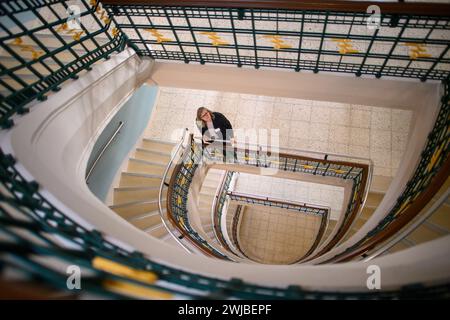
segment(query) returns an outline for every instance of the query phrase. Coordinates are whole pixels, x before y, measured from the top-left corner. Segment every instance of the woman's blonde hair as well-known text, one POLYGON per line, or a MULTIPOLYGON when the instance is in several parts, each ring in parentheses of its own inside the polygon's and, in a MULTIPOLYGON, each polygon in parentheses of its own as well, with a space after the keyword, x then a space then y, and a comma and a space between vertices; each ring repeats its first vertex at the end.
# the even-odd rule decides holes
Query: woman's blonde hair
POLYGON ((199 107, 197 110, 197 115, 196 120, 197 122, 201 121, 202 125, 202 127, 206 127, 206 123, 201 118, 202 113, 205 111, 206 111, 210 114, 212 119, 214 119, 214 115, 213 112, 205 107, 199 107))

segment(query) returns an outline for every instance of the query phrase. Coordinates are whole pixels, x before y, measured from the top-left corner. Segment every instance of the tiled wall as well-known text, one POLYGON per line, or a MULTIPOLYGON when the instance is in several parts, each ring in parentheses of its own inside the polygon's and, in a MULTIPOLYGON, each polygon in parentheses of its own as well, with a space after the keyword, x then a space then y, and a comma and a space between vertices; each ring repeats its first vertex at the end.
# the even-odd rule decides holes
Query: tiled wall
POLYGON ((319 228, 321 219, 320 217, 282 209, 254 205, 246 207, 242 219, 240 230, 240 246, 246 255, 257 262, 271 264, 287 264, 295 262, 303 256, 309 249, 313 243, 319 228))
POLYGON ((331 218, 337 220, 341 212, 344 199, 344 188, 340 187, 322 184, 307 182, 284 179, 267 176, 260 176, 243 173, 240 173, 236 184, 235 191, 245 193, 268 197, 293 201, 314 205, 326 206, 331 208, 331 218))
POLYGON ((222 113, 230 120, 234 128, 272 128, 280 130, 280 146, 284 147, 342 154, 346 155, 370 158, 374 163, 374 174, 391 177, 395 175, 405 148, 412 118, 412 111, 408 110, 383 108, 378 107, 264 96, 212 91, 183 89, 163 87, 153 116, 147 132, 150 137, 167 140, 174 140, 178 136, 172 132, 188 126, 193 131, 197 107, 203 106, 222 113))

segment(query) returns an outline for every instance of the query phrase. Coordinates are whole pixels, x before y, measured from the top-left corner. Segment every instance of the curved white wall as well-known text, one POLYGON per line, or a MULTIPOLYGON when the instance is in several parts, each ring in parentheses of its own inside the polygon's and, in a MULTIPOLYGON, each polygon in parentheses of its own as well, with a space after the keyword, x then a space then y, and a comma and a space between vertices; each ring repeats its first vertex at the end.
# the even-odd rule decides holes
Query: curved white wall
POLYGON ((390 287, 409 283, 413 278, 415 282, 440 280, 447 276, 450 269, 449 253, 450 236, 389 256, 375 259, 368 263, 358 262, 333 265, 311 266, 278 266, 232 263, 197 255, 189 255, 180 248, 176 248, 151 237, 135 228, 110 210, 90 192, 85 183, 84 176, 87 160, 96 139, 123 102, 151 73, 151 64, 149 60, 142 61, 128 48, 127 50, 99 65, 78 80, 67 85, 59 92, 51 96, 48 100, 33 107, 31 112, 20 119, 11 132, 4 133, 2 137, 2 148, 10 151, 42 187, 40 191, 55 198, 55 204, 70 216, 91 226, 102 232, 115 242, 142 252, 157 261, 186 270, 225 279, 240 278, 247 282, 280 287, 291 285, 328 290, 351 290, 358 288, 365 291, 367 278, 366 265, 377 264, 382 268, 382 285, 384 289, 390 287))

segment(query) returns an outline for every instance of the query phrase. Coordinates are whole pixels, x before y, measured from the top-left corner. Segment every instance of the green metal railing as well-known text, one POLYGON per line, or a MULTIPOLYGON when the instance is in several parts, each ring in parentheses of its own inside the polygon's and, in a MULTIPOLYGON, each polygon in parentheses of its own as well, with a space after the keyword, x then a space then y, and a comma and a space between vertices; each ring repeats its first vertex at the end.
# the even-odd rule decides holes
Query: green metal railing
POLYGON ((448 298, 450 285, 422 286, 408 286, 403 289, 388 291, 364 292, 333 292, 309 291, 296 286, 290 286, 286 288, 273 288, 254 285, 238 279, 226 281, 184 271, 155 262, 145 257, 139 252, 129 252, 106 240, 100 232, 84 228, 55 207, 40 194, 38 185, 34 182, 26 181, 16 168, 14 158, 0 151, 0 221, 0 234, 4 235, 0 241, 0 273, 9 266, 21 272, 32 281, 39 281, 61 290, 67 290, 67 276, 38 257, 50 257, 64 265, 78 264, 82 270, 92 271, 93 275, 84 277, 82 281, 82 292, 99 294, 109 298, 118 298, 135 297, 135 288, 154 290, 144 297, 160 297, 169 294, 174 294, 195 299, 221 299, 231 297, 246 299, 374 299, 448 298), (145 273, 149 272, 158 279, 187 288, 201 290, 198 295, 171 288, 136 276, 136 271, 145 273), (113 268, 101 268, 95 266, 95 257, 101 257, 132 269, 131 275, 123 271, 119 273, 113 268), (117 294, 114 290, 116 282, 133 285, 117 294), (28 232, 27 237, 21 231, 28 232))
POLYGON ((47 94, 51 91, 58 91, 63 83, 70 79, 76 79, 82 71, 91 70, 93 64, 104 59, 109 59, 110 55, 124 49, 127 38, 115 24, 111 16, 98 1, 79 0, 78 12, 74 7, 69 7, 65 1, 9 1, 0 3, 0 128, 7 128, 13 125, 13 117, 16 113, 21 114, 28 112, 28 104, 36 99, 45 100, 47 94), (32 19, 28 22, 22 22, 19 14, 28 14, 32 19), (15 28, 9 27, 11 23, 15 28))
MULTIPOLYGON (((2 54, 8 56, 0 61, 0 124, 2 128, 12 127, 14 114, 27 112, 27 104, 37 99, 43 100, 50 91, 57 91, 67 79, 76 79, 82 70, 89 70, 95 62, 108 58, 110 54, 123 49, 129 35, 131 45, 142 57, 147 55, 159 59, 174 59, 188 62, 213 63, 290 68, 296 70, 328 71, 383 76, 392 76, 442 80, 448 78, 449 17, 414 14, 382 14, 381 27, 390 32, 382 37, 380 30, 369 34, 357 34, 356 29, 363 27, 362 19, 367 17, 359 12, 330 12, 311 10, 164 7, 158 6, 105 6, 106 13, 98 3, 83 1, 80 16, 92 19, 95 26, 92 31, 81 25, 81 31, 75 31, 66 26, 67 19, 55 7, 68 8, 64 1, 25 1, 5 1, 0 4, 0 43, 2 54), (17 14, 25 12, 33 14, 38 26, 30 28, 18 19, 17 14), (60 42, 55 49, 47 46, 43 40, 48 33, 60 42), (144 36, 139 23, 131 23, 139 16, 144 20, 144 27, 154 29, 144 36), (332 25, 348 27, 348 32, 333 33, 329 30, 332 25), (295 24, 300 30, 289 31, 280 26, 286 22, 295 24), (262 29, 261 22, 275 21, 275 29, 262 29), (43 8, 50 10, 52 18, 48 19, 40 13, 43 8), (376 48, 384 48, 379 42, 386 42, 389 50, 377 53, 376 48), (307 30, 310 23, 321 26, 320 30, 307 30), (345 43, 347 38, 358 52, 353 52, 345 43), (422 36, 411 36, 417 30, 422 30, 422 36), (12 29, 6 25, 6 20, 16 26, 12 29), (295 40, 291 48, 282 45, 295 40), (187 26, 178 22, 178 18, 185 19, 187 26), (221 39, 226 39, 227 44, 221 43, 221 39), (67 54, 71 59, 61 58, 67 54), (436 37, 441 32, 444 36, 436 37)), ((0 233, 4 236, 0 242, 0 267, 9 266, 21 271, 32 280, 39 280, 66 291, 67 274, 61 274, 38 257, 51 257, 64 263, 76 264, 93 272, 93 276, 83 280, 83 290, 115 298, 133 295, 133 290, 129 288, 127 294, 115 292, 111 281, 122 281, 160 292, 184 295, 192 298, 297 299, 357 299, 448 298, 450 290, 449 284, 429 286, 419 284, 391 291, 361 292, 333 292, 309 291, 296 286, 273 288, 246 283, 240 279, 222 280, 184 271, 155 262, 137 252, 130 252, 106 240, 99 231, 82 227, 40 194, 37 182, 25 180, 16 167, 13 157, 0 151, 0 233), (114 268, 104 269, 95 266, 95 257, 102 257, 137 271, 150 272, 160 280, 183 287, 200 290, 204 295, 198 296, 131 276, 118 275, 114 268), (28 232, 26 238, 20 231, 28 232)), ((385 238, 419 211, 425 200, 429 200, 449 172, 449 86, 447 82, 440 112, 415 174, 387 217, 363 239, 333 260, 344 260, 359 255, 385 238)), ((320 165, 316 168, 309 168, 311 174, 340 174, 320 165)), ((284 168, 300 169, 297 162, 285 159, 284 168)), ((186 168, 177 178, 193 173, 186 168)), ((356 177, 350 172, 343 179, 356 177)), ((187 195, 180 187, 180 195, 187 195)), ((282 168, 282 163, 272 164, 282 168)))
POLYGON ((238 232, 238 225, 242 215, 244 211, 244 206, 242 205, 238 205, 232 219, 231 230, 231 240, 237 250, 245 257, 250 260, 251 260, 245 253, 242 249, 239 243, 238 232))
POLYGON ((349 247, 343 252, 326 261, 326 262, 337 261, 344 261, 356 256, 363 255, 368 251, 389 238, 410 222, 426 205, 443 184, 448 177, 450 172, 450 160, 449 156, 450 150, 450 81, 445 83, 445 92, 441 99, 441 105, 439 113, 434 126, 428 137, 426 145, 422 152, 420 161, 412 177, 407 183, 403 192, 397 200, 394 206, 385 217, 380 221, 378 225, 369 232, 359 241, 349 247))
POLYGON ((381 11, 378 29, 369 29, 368 20, 372 14, 365 13, 369 3, 353 9, 351 2, 346 7, 320 6, 321 1, 293 4, 300 9, 283 8, 284 4, 253 1, 227 3, 218 1, 207 7, 200 1, 185 1, 182 6, 170 1, 144 1, 129 3, 122 1, 105 1, 107 10, 115 16, 119 28, 126 33, 141 55, 163 60, 179 60, 185 62, 231 64, 241 66, 288 68, 297 71, 301 70, 349 73, 360 75, 404 77, 422 79, 444 80, 449 76, 450 58, 448 54, 450 34, 450 17, 438 12, 421 14, 413 11, 405 14, 381 11))
POLYGON ((286 201, 279 199, 274 199, 267 197, 263 197, 235 192, 230 191, 227 194, 231 200, 244 203, 251 204, 273 207, 290 210, 307 214, 322 216, 327 216, 330 208, 322 208, 311 206, 310 205, 286 201))
MULTIPOLYGON (((146 258, 140 252, 130 252, 119 247, 106 240, 102 234, 96 230, 88 230, 74 221, 54 206, 39 193, 39 185, 33 181, 29 182, 16 170, 14 157, 6 155, 0 149, 0 210, 1 219, 0 230, 2 234, 8 234, 14 242, 0 240, 0 264, 16 266, 8 261, 7 254, 21 260, 17 268, 30 275, 41 275, 39 278, 62 290, 67 290, 66 284, 67 274, 63 275, 42 263, 36 261, 30 254, 34 252, 39 256, 51 256, 59 260, 79 265, 83 268, 92 269, 93 258, 99 256, 132 268, 137 270, 153 272, 158 278, 188 288, 193 288, 206 292, 202 298, 224 298, 231 296, 248 299, 255 298, 285 298, 289 296, 283 289, 273 289, 265 287, 249 285, 238 279, 227 281, 206 277, 196 274, 183 271, 154 262, 146 258), (20 233, 10 228, 20 228, 30 233, 32 237, 18 237, 20 233), (34 240, 36 236, 43 239, 46 243, 46 247, 36 244, 39 239, 34 240), (61 241, 50 241, 51 236, 58 236, 61 241), (78 250, 67 250, 74 246, 78 246, 78 250), (66 242, 72 243, 69 247, 66 242)), ((84 288, 85 292, 95 291, 110 296, 114 295, 106 284, 98 281, 104 278, 104 273, 94 278, 84 288)), ((186 295, 192 298, 199 298, 192 293, 186 294, 176 290, 161 288, 157 285, 139 281, 139 285, 165 292, 186 295)), ((125 280, 133 280, 126 277, 125 280)))
POLYGON ((188 239, 197 247, 207 254, 225 260, 230 260, 227 256, 218 251, 212 246, 192 228, 189 221, 187 203, 189 187, 195 174, 195 172, 201 162, 202 156, 202 151, 200 147, 194 143, 193 139, 191 134, 187 150, 183 156, 181 163, 176 166, 173 171, 167 195, 167 206, 168 216, 170 220, 184 235, 188 239))
POLYGON ((369 16, 362 5, 321 6, 319 2, 306 5, 297 4, 298 9, 277 7, 275 3, 262 4, 252 1, 231 4, 215 2, 214 7, 203 7, 201 2, 189 1, 182 5, 157 5, 158 1, 145 1, 149 4, 128 4, 104 0, 105 6, 95 0, 80 0, 79 12, 75 12, 65 1, 23 1, 15 0, 0 3, 0 45, 3 57, 0 63, 0 126, 5 129, 13 124, 13 115, 27 112, 29 103, 36 99, 43 100, 50 91, 58 91, 63 83, 69 79, 76 79, 80 72, 91 69, 93 64, 124 48, 126 43, 141 56, 149 56, 156 59, 179 60, 187 62, 234 64, 238 66, 270 67, 289 68, 297 71, 304 70, 350 73, 357 75, 389 76, 439 80, 448 79, 450 66, 449 46, 450 42, 449 17, 442 14, 441 10, 450 9, 445 5, 427 5, 425 13, 420 14, 420 10, 409 10, 405 13, 381 3, 383 10, 380 17, 379 29, 370 30, 367 25, 369 16), (31 14, 33 24, 22 22, 19 14, 31 14), (80 21, 76 28, 71 25, 75 21, 80 21))
POLYGON ((223 211, 227 198, 227 192, 229 191, 232 179, 236 172, 231 171, 227 171, 221 185, 219 193, 217 198, 215 201, 214 211, 213 220, 213 227, 216 237, 222 245, 228 250, 232 252, 232 250, 229 246, 224 237, 222 231, 222 217, 223 211))
MULTIPOLYGON (((293 211, 308 215, 313 215, 321 217, 321 222, 316 236, 312 245, 308 251, 299 259, 294 263, 298 263, 310 255, 318 246, 321 242, 325 232, 326 226, 327 226, 330 212, 330 208, 313 206, 303 203, 289 202, 279 199, 273 199, 266 197, 261 197, 254 195, 243 194, 238 192, 228 192, 227 195, 233 201, 249 204, 259 205, 279 208, 293 211)), ((233 230, 233 236, 237 236, 237 230, 233 230)), ((235 223, 233 220, 233 228, 237 227, 237 221, 235 227, 235 223)), ((237 237, 233 239, 237 241, 237 237)), ((237 211, 240 215, 240 209, 239 212, 237 211)))
MULTIPOLYGON (((328 159, 329 155, 322 155, 323 159, 308 157, 294 154, 278 153, 269 150, 265 151, 261 146, 251 146, 245 149, 242 149, 232 146, 228 143, 224 148, 229 152, 233 150, 233 157, 227 157, 226 161, 230 164, 246 165, 260 168, 281 170, 296 173, 302 173, 317 176, 331 177, 346 180, 351 180, 353 184, 348 204, 342 221, 337 228, 337 231, 334 236, 314 257, 318 256, 327 251, 339 242, 345 235, 362 207, 366 197, 370 183, 371 175, 371 168, 367 164, 352 162, 347 162, 328 159)), ((224 162, 223 153, 214 149, 214 152, 206 152, 204 153, 208 161, 220 163, 224 162)))

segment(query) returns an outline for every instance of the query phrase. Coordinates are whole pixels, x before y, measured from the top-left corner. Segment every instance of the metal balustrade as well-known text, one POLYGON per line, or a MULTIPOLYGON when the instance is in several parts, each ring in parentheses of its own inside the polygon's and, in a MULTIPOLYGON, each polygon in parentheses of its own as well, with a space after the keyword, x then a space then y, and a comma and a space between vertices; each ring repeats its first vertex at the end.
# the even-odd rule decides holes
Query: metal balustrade
POLYGON ((227 198, 227 192, 229 191, 231 182, 234 175, 235 177, 235 172, 231 171, 227 171, 222 182, 219 193, 220 194, 216 195, 214 210, 213 215, 213 227, 214 233, 216 237, 222 245, 224 247, 228 250, 232 252, 233 251, 228 244, 222 232, 222 216, 227 198))
MULTIPOLYGON (((348 205, 345 211, 342 221, 337 228, 337 231, 326 245, 310 259, 312 259, 326 252, 338 243, 345 235, 349 230, 351 225, 362 208, 366 199, 371 181, 373 167, 370 160, 366 159, 355 159, 361 161, 367 162, 370 164, 336 160, 332 160, 332 155, 299 150, 281 149, 283 152, 275 152, 257 145, 250 145, 245 149, 239 148, 239 143, 235 146, 226 141, 216 140, 218 144, 225 143, 225 149, 229 152, 233 152, 233 157, 226 157, 225 162, 229 164, 246 165, 260 168, 273 169, 295 173, 300 173, 326 177, 331 177, 345 180, 349 180, 353 182, 348 205), (310 154, 316 157, 294 154, 296 153, 310 154)), ((205 152, 207 159, 212 163, 223 163, 224 157, 222 152, 211 146, 214 152, 205 152)))
POLYGON ((369 232, 360 240, 353 245, 349 247, 343 252, 326 261, 326 262, 337 261, 344 261, 364 254, 372 249, 377 245, 388 239, 397 232, 416 216, 417 216, 448 178, 450 170, 450 98, 450 81, 445 82, 445 92, 441 99, 441 105, 439 113, 434 126, 428 137, 426 145, 422 152, 420 161, 412 177, 405 186, 405 189, 388 214, 380 221, 378 225, 369 232))
MULTIPOLYGON (((153 5, 106 5, 104 11, 99 3, 80 0, 83 5, 80 16, 92 18, 96 27, 91 31, 81 25, 82 33, 69 28, 66 16, 61 15, 53 6, 69 9, 64 1, 9 1, 0 3, 0 44, 3 54, 10 56, 0 62, 0 124, 4 129, 13 126, 12 116, 27 112, 27 104, 37 99, 43 100, 49 91, 58 91, 63 82, 77 77, 84 70, 89 70, 93 64, 124 48, 129 35, 130 44, 140 55, 188 62, 233 64, 243 66, 287 68, 297 70, 342 72, 363 75, 406 77, 421 79, 446 80, 449 75, 448 41, 449 17, 428 13, 381 13, 381 30, 370 33, 359 32, 367 15, 357 10, 333 10, 245 8, 164 7, 153 5), (16 14, 30 11, 39 25, 30 29, 18 20, 16 14), (52 34, 59 42, 58 48, 50 48, 40 41, 39 34, 52 34), (44 8, 50 9, 53 18, 47 20, 39 11, 44 8), (264 29, 261 23, 275 21, 275 28, 264 29), (5 25, 5 16, 16 26, 12 29, 5 25), (70 54, 69 61, 60 60, 60 54, 70 54), (286 22, 299 29, 288 31, 286 22), (329 30, 331 26, 342 27, 339 32, 329 30), (153 29, 145 35, 141 27, 153 29), (319 30, 307 30, 314 25, 320 26, 319 30), (137 17, 141 17, 145 25, 139 25, 137 17), (175 19, 184 19, 186 25, 175 19)), ((387 291, 365 292, 327 292, 306 290, 296 286, 273 288, 246 283, 240 279, 222 280, 184 271, 155 262, 137 252, 130 252, 106 240, 100 232, 84 228, 57 208, 40 193, 37 182, 25 180, 18 170, 13 157, 0 151, 0 233, 4 236, 0 242, 0 260, 2 267, 11 267, 34 279, 40 280, 66 291, 66 275, 59 274, 39 257, 51 257, 63 263, 76 263, 95 274, 83 280, 84 290, 112 298, 133 297, 139 288, 148 289, 146 297, 178 295, 194 298, 295 299, 359 299, 448 298, 449 285, 417 286, 387 291), (202 292, 198 295, 158 284, 155 279, 202 292), (102 265, 96 258, 108 259, 108 263, 102 265), (118 273, 114 263, 121 264, 122 273, 118 273), (119 284, 126 285, 119 294, 116 290, 119 284), (29 232, 25 237, 20 231, 29 232)), ((415 172, 395 206, 376 228, 344 252, 332 258, 328 262, 345 261, 361 255, 389 238, 415 217, 445 181, 450 170, 449 147, 450 135, 449 131, 450 105, 449 83, 447 79, 440 112, 415 172)), ((265 162, 268 166, 315 174, 331 175, 345 179, 356 179, 358 175, 351 166, 315 166, 307 161, 292 161, 286 157, 279 163, 265 162)), ((180 225, 186 220, 187 186, 182 179, 191 179, 196 169, 184 161, 173 181, 172 201, 179 215, 180 225)), ((193 160, 198 154, 194 147, 188 159, 193 160)), ((363 186, 362 179, 354 190, 363 186)))
POLYGON ((59 91, 63 83, 70 79, 77 79, 82 71, 89 71, 96 62, 109 58, 111 54, 122 51, 127 40, 126 36, 115 24, 111 16, 98 1, 79 0, 77 8, 67 6, 66 1, 9 1, 0 3, 0 54, 2 58, 0 62, 0 125, 3 129, 13 126, 12 116, 17 113, 22 114, 27 112, 28 104, 36 99, 45 100, 47 94, 51 91, 59 91), (31 23, 21 22, 18 13, 31 15, 31 23), (14 28, 9 27, 8 23, 13 24, 14 28))
MULTIPOLYGON (((228 281, 222 280, 184 271, 158 263, 148 259, 138 252, 130 252, 117 246, 106 240, 100 232, 86 229, 74 221, 47 201, 39 192, 39 186, 33 181, 26 181, 16 168, 14 158, 0 151, 0 182, 1 186, 0 201, 0 234, 8 234, 13 241, 0 241, 1 254, 0 259, 3 266, 16 268, 29 276, 33 276, 61 290, 67 290, 66 283, 67 275, 61 275, 49 266, 33 258, 29 253, 33 253, 39 257, 51 257, 63 263, 71 263, 75 261, 83 267, 99 273, 83 281, 84 291, 103 295, 112 298, 136 297, 136 291, 142 287, 153 290, 162 291, 160 294, 172 293, 193 298, 212 298, 216 299, 231 297, 246 299, 364 299, 437 298, 448 297, 449 284, 432 286, 408 287, 399 290, 368 292, 337 292, 309 291, 296 286, 285 288, 273 288, 249 284, 239 279, 228 281), (150 271, 156 275, 157 279, 188 288, 199 290, 205 294, 200 296, 194 294, 155 285, 134 276, 136 271, 150 271), (97 269, 93 258, 98 256, 131 268, 129 275, 123 273, 118 276, 115 267, 97 269), (121 294, 114 293, 114 288, 118 281, 132 282, 130 286, 122 287, 121 294), (17 228, 27 231, 33 238, 20 236, 17 228), (36 243, 35 236, 47 242, 45 247, 36 243), (11 262, 6 256, 18 259, 19 263, 11 262), (52 235, 57 236, 58 241, 48 241, 52 235), (79 246, 80 250, 73 250, 73 245, 79 246), (67 248, 67 242, 73 244, 67 248), (112 279, 116 282, 106 281, 112 279)), ((145 297, 150 298, 161 297, 156 291, 150 291, 145 297)))
MULTIPOLYGON (((324 239, 323 238, 328 222, 331 209, 328 207, 323 207, 315 205, 309 205, 292 201, 288 201, 279 199, 274 199, 266 197, 263 197, 230 191, 226 193, 230 200, 242 203, 266 206, 279 208, 298 212, 303 214, 320 216, 321 217, 319 230, 310 249, 299 259, 294 263, 297 263, 308 257, 318 246, 324 239)), ((237 230, 232 230, 235 244, 237 243, 237 230)), ((238 205, 239 209, 236 210, 236 214, 240 214, 242 210, 241 205, 238 205)), ((233 228, 237 228, 237 222, 233 219, 233 228)), ((245 255, 240 248, 241 253, 245 255)))
POLYGON ((261 197, 259 196, 230 191, 227 194, 231 200, 244 203, 251 204, 273 207, 295 211, 307 214, 322 216, 327 216, 330 210, 329 208, 315 206, 304 203, 297 203, 297 202, 271 198, 267 197, 261 197))
POLYGON ((238 205, 232 219, 231 232, 231 241, 238 251, 248 259, 250 259, 244 252, 240 246, 238 238, 238 225, 241 218, 241 214, 242 214, 244 210, 244 206, 242 205, 238 205))
MULTIPOLYGON (((127 34, 141 56, 148 56, 158 60, 176 60, 200 63, 231 64, 241 66, 285 68, 300 71, 353 73, 357 76, 370 75, 378 78, 384 76, 416 78, 424 81, 428 79, 443 80, 449 76, 450 60, 448 52, 450 43, 449 17, 434 9, 421 14, 419 9, 408 13, 399 13, 384 5, 379 18, 379 23, 373 23, 378 16, 374 17, 365 12, 369 4, 339 6, 321 6, 321 2, 289 5, 251 1, 239 3, 216 2, 207 7, 201 1, 187 1, 181 6, 176 2, 142 1, 133 3, 105 0, 105 6, 110 14, 114 14, 118 27, 127 34)), ((443 5, 448 11, 450 7, 443 5)))
POLYGON ((50 91, 58 91, 63 83, 69 79, 76 79, 80 72, 91 69, 93 64, 124 48, 127 43, 141 56, 147 56, 157 59, 204 63, 234 64, 240 66, 289 68, 297 71, 301 70, 352 73, 358 76, 364 75, 402 77, 437 80, 448 80, 450 68, 449 48, 450 42, 449 17, 444 15, 445 9, 450 10, 447 4, 418 5, 405 7, 405 13, 401 13, 401 7, 380 3, 382 10, 378 27, 372 30, 365 4, 356 4, 323 6, 319 3, 295 4, 284 8, 272 3, 262 4, 251 0, 243 4, 214 2, 214 7, 203 7, 201 2, 189 1, 182 6, 168 3, 163 6, 154 1, 137 4, 114 1, 80 0, 79 12, 62 1, 20 1, 16 0, 0 3, 0 44, 3 58, 0 64, 0 126, 5 129, 13 124, 12 116, 28 112, 27 104, 36 99, 43 100, 50 91), (17 16, 22 13, 31 14, 34 25, 23 23, 17 16), (46 36, 53 42, 51 46, 45 43, 46 36), (10 29, 7 22, 17 27, 10 29))
POLYGON ((181 163, 174 167, 171 179, 169 183, 169 187, 167 195, 167 210, 169 219, 183 234, 189 240, 198 248, 208 255, 209 255, 226 260, 231 260, 230 258, 218 251, 213 247, 202 237, 192 227, 189 221, 187 205, 187 200, 190 186, 196 170, 201 162, 202 156, 202 150, 194 142, 191 134, 187 149, 183 154, 181 163))

